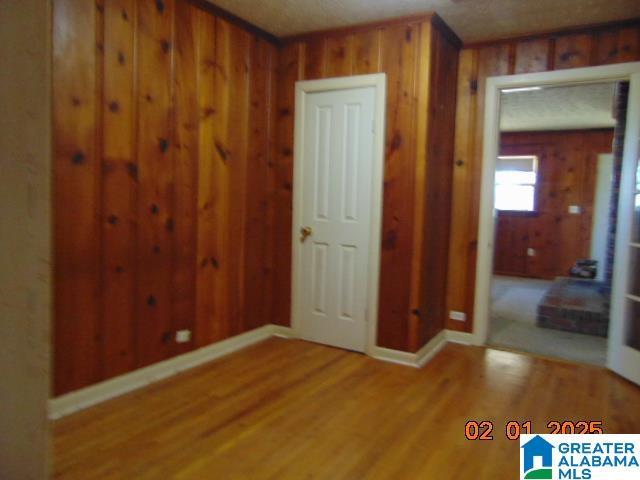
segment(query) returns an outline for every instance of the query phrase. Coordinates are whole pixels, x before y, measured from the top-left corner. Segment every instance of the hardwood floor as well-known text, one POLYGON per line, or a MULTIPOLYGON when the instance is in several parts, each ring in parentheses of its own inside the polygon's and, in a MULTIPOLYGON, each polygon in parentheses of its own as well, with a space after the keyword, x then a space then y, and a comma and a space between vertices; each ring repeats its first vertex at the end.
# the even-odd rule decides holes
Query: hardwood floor
POLYGON ((518 442, 505 439, 504 426, 509 420, 533 421, 535 433, 547 433, 546 423, 551 420, 603 420, 605 433, 640 433, 640 388, 596 367, 569 364, 503 351, 449 344, 422 370, 375 361, 362 355, 296 340, 272 339, 208 365, 55 422, 54 466, 55 478, 76 479, 420 479, 516 479, 518 468, 518 442), (463 436, 467 420, 489 420, 495 423, 492 441, 469 441, 463 436))

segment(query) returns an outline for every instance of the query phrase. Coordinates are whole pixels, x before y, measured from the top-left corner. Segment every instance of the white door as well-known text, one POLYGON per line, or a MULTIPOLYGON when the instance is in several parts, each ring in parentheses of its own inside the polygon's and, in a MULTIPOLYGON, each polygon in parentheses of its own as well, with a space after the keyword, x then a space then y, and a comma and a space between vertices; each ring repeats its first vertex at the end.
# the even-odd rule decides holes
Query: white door
POLYGON ((636 106, 640 104, 640 73, 631 76, 631 85, 628 103, 627 123, 620 191, 617 228, 610 335, 609 342, 609 367, 615 372, 640 385, 640 159, 639 141, 640 137, 640 111, 636 106))
POLYGON ((366 314, 369 258, 371 238, 371 201, 374 160, 374 119, 376 92, 374 86, 305 94, 304 103, 303 144, 295 168, 302 170, 296 173, 297 184, 298 214, 294 223, 294 254, 298 255, 300 273, 298 277, 300 284, 293 289, 299 297, 294 302, 297 306, 296 327, 301 338, 346 349, 363 352, 366 346, 367 332, 366 314))

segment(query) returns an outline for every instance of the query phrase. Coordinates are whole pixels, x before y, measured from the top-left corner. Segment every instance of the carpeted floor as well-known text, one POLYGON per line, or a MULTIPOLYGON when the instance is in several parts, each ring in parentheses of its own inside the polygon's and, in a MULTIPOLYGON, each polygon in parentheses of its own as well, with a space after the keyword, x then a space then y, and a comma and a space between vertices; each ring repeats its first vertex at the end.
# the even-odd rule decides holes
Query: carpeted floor
POLYGON ((603 338, 536 327, 537 306, 552 282, 543 280, 514 277, 494 276, 492 288, 492 306, 489 345, 585 363, 604 366, 606 361, 607 340, 603 338))

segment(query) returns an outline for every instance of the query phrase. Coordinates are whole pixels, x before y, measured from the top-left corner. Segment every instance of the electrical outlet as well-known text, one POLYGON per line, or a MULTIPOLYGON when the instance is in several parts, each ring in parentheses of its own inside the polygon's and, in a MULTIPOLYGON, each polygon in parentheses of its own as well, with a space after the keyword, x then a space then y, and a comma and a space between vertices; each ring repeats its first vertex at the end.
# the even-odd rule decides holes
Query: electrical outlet
POLYGON ((449 315, 450 319, 463 322, 466 321, 466 315, 464 312, 454 311, 450 311, 449 315))
POLYGON ((568 208, 569 215, 570 214, 574 214, 572 215, 580 214, 582 210, 580 206, 576 205, 570 205, 568 208))
POLYGON ((527 251, 527 256, 532 257, 533 257, 537 254, 536 253, 535 249, 532 248, 528 248, 527 251))
POLYGON ((181 330, 176 332, 176 336, 175 338, 177 343, 187 343, 191 341, 191 338, 192 334, 190 330, 181 330))

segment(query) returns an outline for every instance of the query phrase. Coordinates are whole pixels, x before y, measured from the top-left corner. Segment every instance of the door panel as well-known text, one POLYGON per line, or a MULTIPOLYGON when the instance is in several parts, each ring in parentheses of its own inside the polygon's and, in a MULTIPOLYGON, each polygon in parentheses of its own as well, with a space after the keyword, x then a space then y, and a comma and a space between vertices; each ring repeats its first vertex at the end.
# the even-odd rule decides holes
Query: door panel
POLYGON ((632 297, 627 299, 627 313, 628 325, 626 335, 626 345, 636 351, 640 352, 640 161, 636 164, 635 179, 635 191, 633 203, 633 214, 631 244, 632 253, 631 268, 632 275, 631 284, 631 291, 632 297))
POLYGON ((311 288, 311 292, 313 300, 313 313, 326 316, 327 312, 326 303, 326 292, 328 249, 328 245, 323 243, 314 243, 312 247, 313 249, 313 261, 311 273, 312 279, 311 288))
POLYGON ((354 312, 354 296, 355 270, 357 254, 357 249, 352 246, 341 246, 340 251, 339 266, 341 271, 339 277, 338 291, 339 293, 339 307, 338 311, 341 319, 349 320, 353 320, 354 312))
POLYGON ((609 347, 609 366, 613 371, 640 385, 640 244, 638 236, 640 229, 640 111, 630 106, 640 104, 640 74, 633 74, 628 103, 627 122, 618 209, 617 234, 612 299, 612 308, 609 347))
POLYGON ((375 88, 368 87, 307 94, 305 98, 304 144, 297 168, 302 168, 302 183, 295 188, 301 188, 301 224, 293 227, 301 234, 295 247, 300 256, 301 274, 298 327, 301 337, 309 340, 357 351, 364 351, 366 344, 366 319, 367 281, 370 235, 375 96, 375 88), (301 228, 310 228, 310 234, 304 238, 301 228))
POLYGON ((322 221, 327 221, 329 218, 329 198, 330 194, 329 187, 329 178, 331 158, 332 109, 328 107, 321 107, 316 109, 315 114, 315 127, 314 131, 315 141, 315 147, 311 160, 314 173, 314 180, 315 196, 313 204, 315 215, 315 220, 322 221))
POLYGON ((635 176, 635 185, 633 199, 633 210, 632 231, 630 248, 631 252, 630 257, 630 275, 627 299, 626 317, 627 323, 625 334, 625 346, 638 354, 637 361, 640 365, 640 238, 638 238, 638 232, 640 232, 640 161, 636 163, 635 176))

